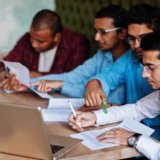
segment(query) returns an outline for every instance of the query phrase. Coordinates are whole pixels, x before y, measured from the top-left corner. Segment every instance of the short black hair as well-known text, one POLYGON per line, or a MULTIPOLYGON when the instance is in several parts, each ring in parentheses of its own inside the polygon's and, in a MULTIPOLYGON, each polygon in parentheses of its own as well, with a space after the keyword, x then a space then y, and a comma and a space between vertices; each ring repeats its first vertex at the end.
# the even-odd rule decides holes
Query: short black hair
POLYGON ((57 33, 62 32, 62 26, 60 16, 55 12, 51 10, 47 9, 42 9, 44 10, 39 11, 33 18, 31 25, 31 28, 32 26, 35 30, 39 30, 49 28, 52 32, 53 35, 57 33))
POLYGON ((160 28, 160 24, 159 24, 157 19, 159 16, 160 15, 159 12, 158 8, 152 6, 148 4, 142 3, 136 5, 131 7, 128 11, 127 16, 127 25, 134 24, 146 24, 146 26, 154 31, 157 31, 158 30, 157 27, 160 28))
MULTIPOLYGON (((149 33, 142 38, 140 46, 144 51, 160 51, 160 35, 158 31, 158 33, 154 32, 150 33, 149 33)), ((156 58, 160 59, 160 53, 159 56, 156 58)))
POLYGON ((103 18, 108 17, 113 19, 114 20, 114 24, 112 24, 116 26, 114 27, 119 27, 126 28, 126 10, 119 5, 111 5, 107 7, 103 7, 98 11, 97 12, 95 16, 95 18, 103 18))

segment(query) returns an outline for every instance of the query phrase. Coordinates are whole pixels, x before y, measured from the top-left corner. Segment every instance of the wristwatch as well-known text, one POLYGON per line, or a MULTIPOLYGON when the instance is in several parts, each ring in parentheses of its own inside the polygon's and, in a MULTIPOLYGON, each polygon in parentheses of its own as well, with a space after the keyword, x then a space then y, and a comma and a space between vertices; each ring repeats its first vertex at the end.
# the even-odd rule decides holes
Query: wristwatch
POLYGON ((136 133, 135 134, 130 137, 129 137, 127 141, 129 146, 132 147, 136 147, 138 141, 141 135, 142 134, 136 133))

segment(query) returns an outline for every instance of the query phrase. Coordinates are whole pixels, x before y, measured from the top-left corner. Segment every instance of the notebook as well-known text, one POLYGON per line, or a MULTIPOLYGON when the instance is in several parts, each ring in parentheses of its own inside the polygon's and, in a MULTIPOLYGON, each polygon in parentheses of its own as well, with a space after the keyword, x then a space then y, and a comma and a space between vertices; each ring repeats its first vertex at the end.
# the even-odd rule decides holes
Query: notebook
POLYGON ((27 106, 23 106, 11 104, 6 104, 0 103, 0 152, 17 155, 22 156, 35 158, 40 159, 52 160, 51 159, 55 160, 59 158, 79 144, 80 144, 81 140, 68 137, 57 136, 57 135, 48 136, 46 128, 46 126, 43 121, 40 108, 32 108, 27 106))

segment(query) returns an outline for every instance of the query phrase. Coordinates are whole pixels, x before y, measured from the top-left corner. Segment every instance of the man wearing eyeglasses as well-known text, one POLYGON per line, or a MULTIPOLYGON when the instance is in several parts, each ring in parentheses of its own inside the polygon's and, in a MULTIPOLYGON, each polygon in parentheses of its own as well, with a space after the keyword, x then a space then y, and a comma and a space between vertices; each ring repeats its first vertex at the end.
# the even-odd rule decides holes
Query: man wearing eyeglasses
MULTIPOLYGON (((93 112, 77 112, 76 120, 72 114, 69 118, 69 124, 75 129, 79 131, 83 131, 85 126, 86 127, 95 125, 111 124, 109 123, 120 122, 128 118, 133 118, 138 121, 139 121, 147 117, 152 118, 160 114, 160 57, 160 33, 151 33, 142 38, 141 47, 143 50, 143 69, 142 76, 147 79, 148 82, 154 90, 157 90, 138 101, 134 104, 128 104, 121 106, 108 108, 107 114, 101 110, 93 112), (81 128, 77 127, 77 122, 81 123, 81 128)), ((110 142, 115 143, 121 145, 128 145, 135 148, 144 155, 148 158, 152 160, 160 160, 160 143, 151 138, 146 137, 137 133, 130 132, 124 129, 120 128, 116 128, 109 131, 103 133, 96 138, 103 142, 110 142)), ((159 125, 160 127, 160 122, 159 125)))
MULTIPOLYGON (((64 74, 55 74, 42 77, 33 80, 33 81, 42 80, 33 84, 38 86, 37 90, 44 92, 53 91, 53 89, 57 89, 63 94, 73 97, 83 97, 85 89, 86 82, 93 76, 100 72, 102 69, 107 68, 113 64, 118 58, 128 50, 128 47, 125 42, 126 32, 125 16, 126 12, 123 8, 117 5, 110 5, 112 6, 101 8, 96 14, 94 24, 94 36, 99 46, 99 49, 97 53, 83 64, 72 71, 64 74)), ((124 97, 124 86, 120 85, 115 91, 111 92, 108 98, 108 103, 113 104, 124 104, 125 100, 124 97)))
MULTIPOLYGON (((124 55, 116 61, 116 63, 111 67, 102 71, 101 73, 94 77, 88 82, 87 87, 85 94, 85 99, 87 107, 88 106, 100 106, 102 99, 106 104, 107 102, 106 96, 107 94, 107 97, 111 90, 115 89, 119 84, 125 83, 126 87, 126 103, 135 103, 136 101, 152 92, 153 90, 147 82, 147 80, 141 76, 143 68, 141 67, 143 52, 141 48, 140 49, 140 44, 141 38, 150 33, 158 30, 160 26, 159 24, 158 17, 155 13, 155 11, 159 9, 157 9, 151 6, 144 4, 139 4, 135 6, 128 11, 128 40, 129 44, 132 49, 132 53, 128 53, 124 55)), ((150 120, 146 120, 143 122, 151 126, 153 125, 151 121, 150 120)), ((155 123, 154 120, 153 123, 155 123)))

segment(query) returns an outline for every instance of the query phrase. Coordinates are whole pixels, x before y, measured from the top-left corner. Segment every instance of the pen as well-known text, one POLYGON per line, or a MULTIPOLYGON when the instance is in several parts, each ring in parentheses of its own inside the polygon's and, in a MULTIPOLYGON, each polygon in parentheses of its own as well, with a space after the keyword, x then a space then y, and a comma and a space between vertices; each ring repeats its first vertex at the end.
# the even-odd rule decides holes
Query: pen
POLYGON ((104 113, 107 113, 107 106, 105 105, 103 99, 101 102, 101 106, 103 110, 104 113))
MULTIPOLYGON (((71 102, 68 100, 69 105, 74 116, 76 119, 76 113, 73 107, 71 102)), ((81 128, 81 125, 79 121, 78 124, 79 128, 81 128)))

